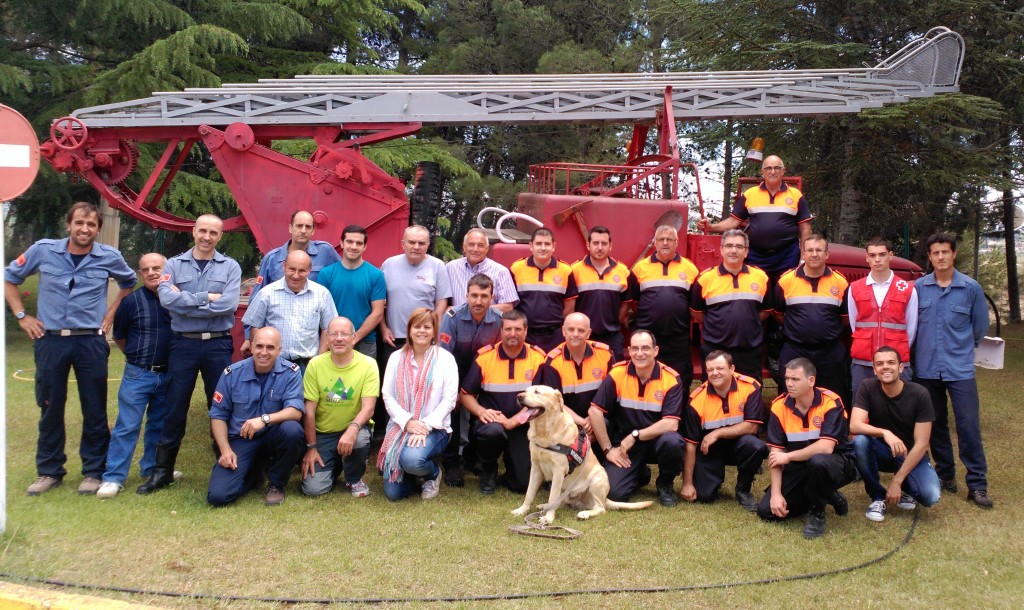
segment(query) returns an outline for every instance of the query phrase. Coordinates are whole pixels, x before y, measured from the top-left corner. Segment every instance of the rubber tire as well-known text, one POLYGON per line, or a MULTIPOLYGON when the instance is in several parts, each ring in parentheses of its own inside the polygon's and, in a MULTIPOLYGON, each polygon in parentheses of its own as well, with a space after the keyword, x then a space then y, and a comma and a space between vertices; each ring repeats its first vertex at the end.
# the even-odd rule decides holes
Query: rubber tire
POLYGON ((410 202, 410 225, 420 225, 427 228, 431 237, 430 253, 434 254, 434 242, 433 238, 437 233, 437 219, 441 210, 441 200, 443 187, 440 166, 437 162, 422 161, 417 164, 413 193, 410 202))

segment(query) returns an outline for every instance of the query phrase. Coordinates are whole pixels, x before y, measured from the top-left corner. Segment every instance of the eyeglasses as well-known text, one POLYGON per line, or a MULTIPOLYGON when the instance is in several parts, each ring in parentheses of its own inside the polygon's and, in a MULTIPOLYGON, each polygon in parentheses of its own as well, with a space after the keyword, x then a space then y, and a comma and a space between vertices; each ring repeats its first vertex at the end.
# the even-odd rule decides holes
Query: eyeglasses
POLYGON ((785 167, 781 166, 768 166, 762 168, 762 171, 767 173, 768 172, 781 172, 785 170, 785 167))
POLYGON ((632 353, 649 353, 653 352, 654 348, 653 346, 629 346, 628 350, 632 353))
POLYGON ((726 250, 743 250, 747 249, 747 246, 740 244, 723 244, 721 247, 726 250))
POLYGON ((340 332, 328 333, 328 337, 334 339, 347 338, 351 338, 355 336, 355 332, 347 333, 338 331, 340 332))

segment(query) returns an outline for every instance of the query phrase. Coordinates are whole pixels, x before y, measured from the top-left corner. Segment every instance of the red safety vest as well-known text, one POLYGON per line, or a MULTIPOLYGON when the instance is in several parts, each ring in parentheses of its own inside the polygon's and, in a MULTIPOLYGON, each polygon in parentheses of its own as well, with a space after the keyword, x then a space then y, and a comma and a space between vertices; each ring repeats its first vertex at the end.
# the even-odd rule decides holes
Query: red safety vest
POLYGON ((857 312, 852 338, 851 355, 854 363, 872 366, 873 353, 879 347, 887 345, 897 350, 902 362, 910 362, 910 346, 907 331, 906 310, 913 291, 913 282, 894 277, 881 306, 877 305, 872 287, 868 286, 864 277, 850 285, 850 297, 855 301, 857 312))

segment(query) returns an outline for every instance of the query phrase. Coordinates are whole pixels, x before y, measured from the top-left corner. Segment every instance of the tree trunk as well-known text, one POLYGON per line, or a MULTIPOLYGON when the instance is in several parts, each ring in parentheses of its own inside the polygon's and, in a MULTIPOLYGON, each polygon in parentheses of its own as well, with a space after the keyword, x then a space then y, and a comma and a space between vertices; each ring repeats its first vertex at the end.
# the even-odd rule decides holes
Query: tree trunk
POLYGON ((1009 310, 1009 323, 1021 323, 1020 291, 1018 279, 1014 217, 1015 205, 1013 191, 1007 190, 1003 192, 1003 220, 1007 273, 1009 310))
POLYGON ((855 147, 854 139, 851 134, 854 122, 852 119, 846 134, 843 152, 844 163, 840 196, 840 204, 839 223, 836 242, 843 244, 857 245, 860 237, 861 194, 856 184, 857 174, 854 161, 855 147))

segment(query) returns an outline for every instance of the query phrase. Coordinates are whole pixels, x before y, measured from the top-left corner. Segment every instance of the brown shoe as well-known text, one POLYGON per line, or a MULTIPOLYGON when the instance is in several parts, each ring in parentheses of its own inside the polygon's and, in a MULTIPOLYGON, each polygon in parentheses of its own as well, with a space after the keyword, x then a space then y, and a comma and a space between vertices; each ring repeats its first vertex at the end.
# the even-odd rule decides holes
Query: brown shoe
POLYGON ((45 475, 37 478, 35 482, 28 487, 27 491, 27 495, 32 496, 37 496, 61 485, 62 483, 62 479, 45 475))
POLYGON ((265 505, 270 506, 274 506, 282 504, 285 499, 285 494, 284 490, 272 484, 269 484, 264 499, 265 505))
POLYGON ((95 495, 99 489, 102 483, 99 479, 92 477, 85 477, 82 481, 78 488, 78 493, 81 495, 95 495))

